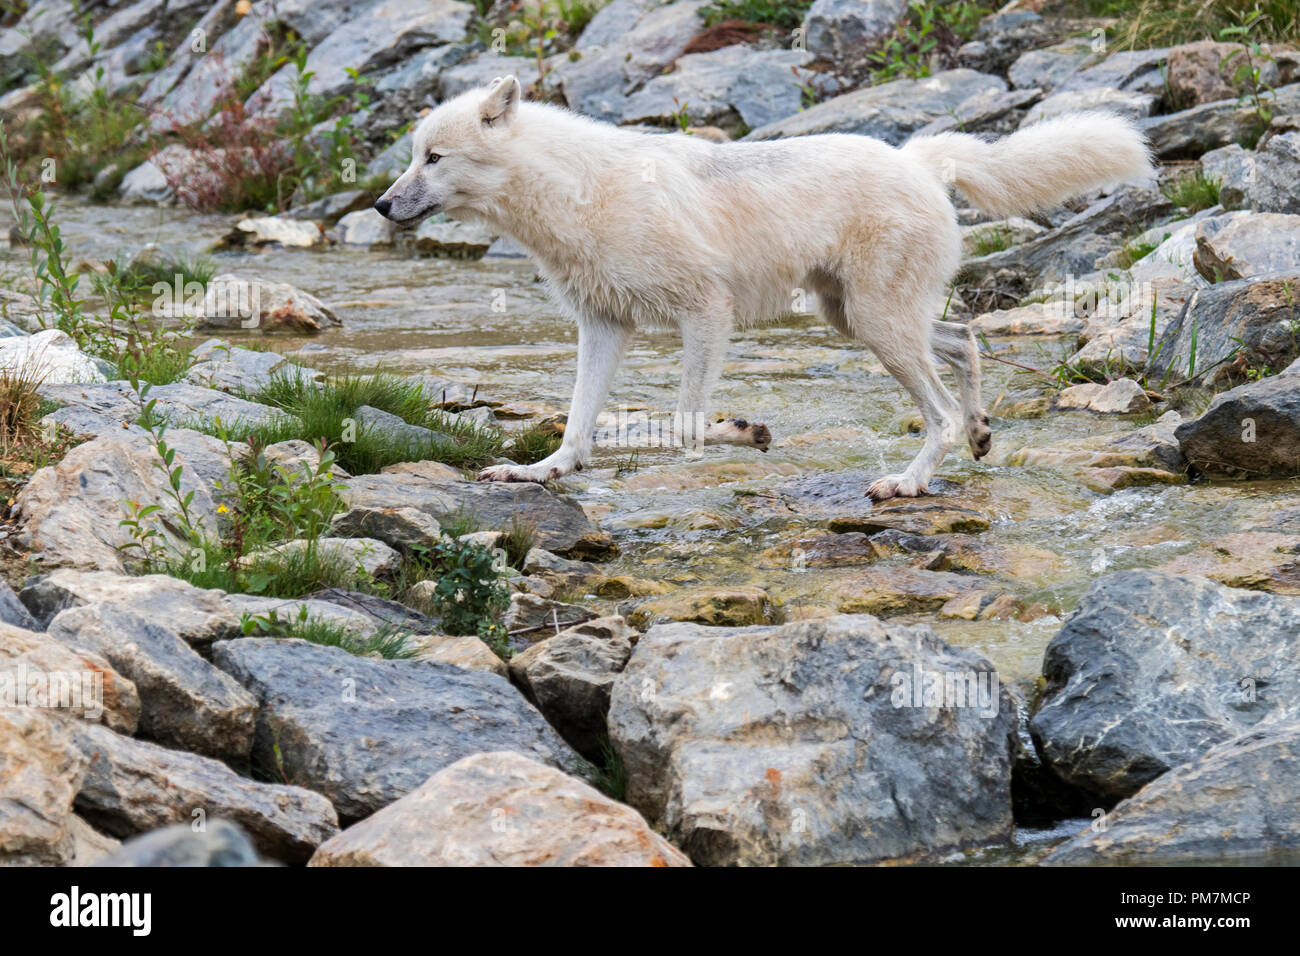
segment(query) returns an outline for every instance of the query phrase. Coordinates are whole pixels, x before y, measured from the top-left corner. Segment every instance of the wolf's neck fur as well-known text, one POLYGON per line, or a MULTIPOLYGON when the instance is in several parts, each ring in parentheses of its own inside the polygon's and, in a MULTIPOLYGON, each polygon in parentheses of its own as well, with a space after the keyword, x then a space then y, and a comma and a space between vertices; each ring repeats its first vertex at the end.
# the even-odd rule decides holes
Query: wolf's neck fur
POLYGON ((547 266, 563 268, 599 261, 601 250, 590 225, 593 203, 606 197, 593 195, 597 188, 619 190, 629 172, 627 154, 618 141, 637 134, 614 129, 560 109, 539 104, 522 103, 514 120, 517 125, 508 147, 515 154, 495 200, 481 212, 482 217, 529 248, 547 266))

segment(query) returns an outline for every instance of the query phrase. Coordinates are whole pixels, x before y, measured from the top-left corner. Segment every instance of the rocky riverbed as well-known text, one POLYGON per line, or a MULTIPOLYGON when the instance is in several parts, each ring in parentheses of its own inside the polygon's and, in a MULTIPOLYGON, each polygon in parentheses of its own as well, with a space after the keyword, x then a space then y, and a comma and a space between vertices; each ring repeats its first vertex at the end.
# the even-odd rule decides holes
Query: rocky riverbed
MULTIPOLYGON (((42 416, 81 442, 16 483, 3 539, 11 591, 0 595, 0 692, 18 698, 15 674, 88 674, 97 695, 74 701, 39 679, 21 707, 0 706, 0 863, 278 862, 310 865, 517 864, 755 865, 904 862, 1057 864, 1298 861, 1300 609, 1300 139, 1296 53, 1273 51, 1273 124, 1247 149, 1237 142, 1256 119, 1221 73, 1222 45, 1114 52, 1089 48, 1078 31, 1025 9, 989 18, 946 71, 855 89, 823 88, 804 111, 740 79, 843 56, 869 12, 890 21, 889 4, 814 4, 807 53, 741 44, 677 57, 700 28, 693 4, 612 3, 592 22, 587 55, 557 61, 550 80, 572 106, 627 124, 671 118, 673 97, 696 104, 691 120, 762 139, 835 128, 899 141, 952 123, 997 133, 1068 108, 1102 105, 1140 116, 1165 166, 1158 181, 1121 187, 1031 220, 988 221, 962 206, 969 254, 948 311, 981 331, 993 452, 981 462, 951 454, 924 498, 871 505, 866 485, 910 460, 922 441, 918 412, 872 354, 801 311, 734 337, 715 410, 769 426, 770 451, 720 446, 693 453, 640 441, 676 399, 682 346, 667 332, 636 337, 606 410, 594 462, 549 486, 475 484, 465 468, 419 459, 335 478, 343 508, 318 538, 272 550, 332 549, 386 587, 276 597, 228 592, 140 571, 121 520, 131 503, 160 505, 160 539, 183 554, 178 515, 133 392, 114 368, 58 332, 34 330, 22 283, 27 249, 10 248, 0 368, 42 367, 42 416), (398 590, 401 567, 469 515, 480 530, 459 535, 496 547, 514 522, 530 525, 533 548, 505 573, 504 644, 448 630, 427 602, 436 579, 398 590), (378 645, 399 632, 400 656, 254 633, 249 617, 298 610, 378 645), (1185 184, 1198 174, 1216 195, 1193 202, 1185 184)), ((267 382, 382 371, 425 384, 427 401, 466 422, 506 431, 561 426, 573 382, 577 340, 516 246, 473 227, 435 221, 403 235, 379 220, 360 189, 275 216, 200 213, 168 203, 169 178, 144 164, 108 205, 61 195, 56 216, 71 260, 86 275, 146 256, 210 257, 217 277, 154 311, 205 321, 186 338, 194 361, 179 381, 151 389, 195 514, 229 534, 231 461, 249 450, 212 436, 213 422, 272 423, 282 412, 255 399, 267 382), (252 329, 213 313, 216 289, 262 291, 252 329)), ((449 93, 511 65, 481 49, 435 64, 454 44, 439 42, 400 69, 374 53, 379 82, 449 93)), ((426 441, 428 428, 368 407, 361 426, 426 441)), ((265 451, 290 472, 321 461, 305 441, 282 440, 265 451)), ((194 107, 185 78, 168 102, 194 107)))

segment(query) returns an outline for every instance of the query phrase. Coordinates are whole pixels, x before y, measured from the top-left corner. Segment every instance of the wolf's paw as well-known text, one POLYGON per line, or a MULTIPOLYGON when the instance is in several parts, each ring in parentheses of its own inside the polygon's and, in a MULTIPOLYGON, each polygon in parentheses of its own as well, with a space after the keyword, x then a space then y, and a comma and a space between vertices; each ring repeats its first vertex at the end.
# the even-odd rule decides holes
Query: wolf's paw
POLYGON ((525 482, 542 483, 560 477, 562 471, 557 467, 548 467, 540 470, 537 466, 497 465, 483 469, 477 477, 477 481, 498 482, 525 482))
POLYGON ((866 493, 874 502, 880 502, 896 497, 916 497, 927 493, 927 487, 914 480, 901 475, 894 475, 880 478, 871 484, 866 493))
POLYGON ((979 460, 990 452, 992 440, 992 434, 987 416, 981 412, 978 418, 968 420, 966 427, 969 447, 975 460, 979 460))
POLYGON ((744 419, 732 418, 711 424, 706 433, 706 444, 729 444, 755 447, 765 453, 772 442, 771 432, 765 424, 748 422, 744 419))
POLYGON ((771 432, 765 424, 749 422, 743 419, 730 419, 723 423, 731 425, 736 431, 738 444, 748 444, 763 452, 767 452, 772 440, 771 432))

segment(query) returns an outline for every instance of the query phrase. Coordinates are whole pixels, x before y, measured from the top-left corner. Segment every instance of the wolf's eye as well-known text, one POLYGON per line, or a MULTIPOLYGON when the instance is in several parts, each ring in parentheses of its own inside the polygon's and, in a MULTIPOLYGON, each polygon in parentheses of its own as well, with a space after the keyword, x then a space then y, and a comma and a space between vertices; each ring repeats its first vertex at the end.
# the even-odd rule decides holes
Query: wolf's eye
POLYGON ((437 163, 442 157, 440 154, 432 153, 428 155, 427 165, 433 165, 437 163))

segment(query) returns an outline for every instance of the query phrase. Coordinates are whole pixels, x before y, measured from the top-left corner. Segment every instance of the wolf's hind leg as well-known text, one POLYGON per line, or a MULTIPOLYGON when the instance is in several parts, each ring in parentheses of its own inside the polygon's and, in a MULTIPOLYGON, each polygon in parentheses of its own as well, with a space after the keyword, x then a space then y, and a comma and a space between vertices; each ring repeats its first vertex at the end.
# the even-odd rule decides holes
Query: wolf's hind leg
POLYGON ((933 353, 954 371, 958 386, 965 431, 973 457, 978 460, 985 456, 991 448, 992 435, 988 419, 980 403, 980 385, 981 371, 979 354, 973 332, 969 327, 957 323, 935 320, 930 327, 933 353))

